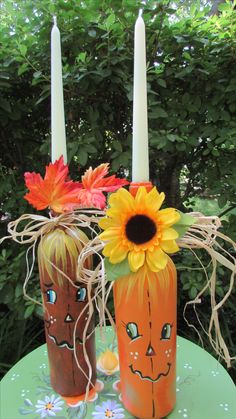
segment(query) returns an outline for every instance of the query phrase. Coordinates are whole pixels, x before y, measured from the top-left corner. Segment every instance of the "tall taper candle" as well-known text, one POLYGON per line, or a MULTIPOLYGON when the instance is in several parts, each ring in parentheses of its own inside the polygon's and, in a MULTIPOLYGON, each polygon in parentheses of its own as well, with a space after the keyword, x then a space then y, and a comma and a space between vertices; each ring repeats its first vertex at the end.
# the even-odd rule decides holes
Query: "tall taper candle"
POLYGON ((54 24, 51 33, 51 128, 52 132, 51 145, 51 158, 52 162, 58 159, 62 154, 64 158, 64 163, 67 163, 66 141, 65 122, 64 110, 63 89, 62 74, 61 53, 61 49, 60 32, 57 26, 56 17, 54 17, 54 24))
POLYGON ((148 141, 147 103, 147 95, 146 72, 146 54, 145 31, 145 25, 141 16, 142 12, 140 11, 139 16, 136 22, 135 27, 134 58, 134 71, 133 94, 133 134, 132 169, 132 182, 144 182, 149 181, 149 164, 148 141))

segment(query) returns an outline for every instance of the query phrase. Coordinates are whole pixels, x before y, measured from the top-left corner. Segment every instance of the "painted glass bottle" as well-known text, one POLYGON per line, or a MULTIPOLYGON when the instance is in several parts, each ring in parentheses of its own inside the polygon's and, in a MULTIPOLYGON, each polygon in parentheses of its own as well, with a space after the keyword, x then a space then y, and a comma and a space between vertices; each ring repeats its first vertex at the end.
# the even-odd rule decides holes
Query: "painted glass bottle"
POLYGON ((174 407, 176 399, 176 298, 177 293, 176 286, 176 268, 169 257, 166 268, 158 273, 150 272, 144 268, 133 274, 115 281, 114 288, 115 311, 120 365, 120 386, 122 401, 125 407, 132 415, 141 419, 156 419, 164 417, 171 412, 174 407))
MULTIPOLYGON (((83 247, 88 241, 87 236, 80 230, 74 227, 67 228, 57 227, 42 237, 38 249, 38 260, 40 275, 40 281, 43 297, 45 330, 50 369, 51 384, 55 391, 63 396, 70 397, 79 396, 84 394, 89 380, 89 373, 91 370, 90 385, 95 384, 96 378, 95 337, 93 332, 94 328, 94 320, 92 317, 88 327, 85 348, 91 368, 88 367, 88 363, 85 359, 83 345, 83 333, 89 314, 88 306, 87 289, 86 284, 80 283, 76 275, 78 256, 83 247), (76 362, 75 354, 79 363, 79 368, 76 362), (77 323, 77 317, 81 314, 82 315, 77 323)), ((92 260, 88 259, 88 268, 92 267, 92 260)))

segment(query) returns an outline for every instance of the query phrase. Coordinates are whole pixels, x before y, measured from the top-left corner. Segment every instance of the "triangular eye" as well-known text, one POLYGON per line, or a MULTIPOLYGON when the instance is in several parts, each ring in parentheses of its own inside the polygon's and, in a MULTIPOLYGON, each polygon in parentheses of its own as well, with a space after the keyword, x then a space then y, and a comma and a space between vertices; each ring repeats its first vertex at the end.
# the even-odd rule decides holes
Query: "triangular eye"
POLYGON ((87 296, 87 289, 85 287, 81 287, 77 290, 76 295, 76 301, 81 302, 81 301, 85 301, 87 296))
POLYGON ((171 336, 172 326, 174 326, 169 323, 165 323, 162 329, 161 334, 161 338, 159 339, 164 340, 169 340, 171 336))

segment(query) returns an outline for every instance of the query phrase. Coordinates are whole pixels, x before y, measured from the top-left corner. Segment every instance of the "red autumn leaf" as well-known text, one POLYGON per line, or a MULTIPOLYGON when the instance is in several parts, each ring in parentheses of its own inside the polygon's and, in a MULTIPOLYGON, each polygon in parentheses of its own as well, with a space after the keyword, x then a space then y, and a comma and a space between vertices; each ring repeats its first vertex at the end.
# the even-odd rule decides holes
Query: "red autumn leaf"
POLYGON ((129 182, 124 179, 116 178, 115 175, 109 176, 105 178, 108 173, 109 166, 108 162, 100 165, 96 169, 89 168, 82 177, 82 188, 79 192, 78 196, 82 206, 87 207, 94 207, 102 209, 106 206, 106 198, 103 192, 112 192, 123 186, 128 184, 129 182))
POLYGON ((57 213, 67 212, 79 207, 78 194, 82 186, 78 182, 66 181, 68 174, 68 166, 64 164, 62 155, 59 160, 55 161, 55 163, 51 163, 46 168, 46 173, 44 179, 37 173, 32 173, 26 172, 24 176, 25 178, 25 183, 29 191, 24 197, 32 206, 39 210, 44 209, 48 207, 57 213))

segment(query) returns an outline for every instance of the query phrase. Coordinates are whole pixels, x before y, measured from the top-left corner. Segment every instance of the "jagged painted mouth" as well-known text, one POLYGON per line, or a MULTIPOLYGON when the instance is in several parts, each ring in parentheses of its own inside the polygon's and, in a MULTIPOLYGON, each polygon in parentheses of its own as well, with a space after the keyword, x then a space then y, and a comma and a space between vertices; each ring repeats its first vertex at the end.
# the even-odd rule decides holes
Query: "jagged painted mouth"
POLYGON ((141 371, 132 369, 134 368, 132 364, 128 366, 133 374, 137 374, 142 380, 145 380, 153 382, 157 382, 162 376, 166 377, 169 373, 171 367, 171 363, 167 363, 167 365, 168 367, 166 372, 164 374, 163 372, 159 374, 158 374, 157 378, 153 379, 149 376, 144 376, 141 371))
MULTIPOLYGON (((71 345, 68 341, 64 340, 63 340, 59 342, 58 341, 55 336, 53 336, 48 333, 48 337, 59 347, 61 348, 65 347, 70 350, 74 350, 74 345, 71 345)), ((80 341, 79 343, 81 343, 80 341)))
MULTIPOLYGON (((63 340, 59 342, 55 336, 49 334, 49 332, 48 331, 48 336, 57 346, 61 348, 65 347, 70 350, 74 350, 74 345, 70 344, 68 341, 64 340, 63 340)), ((83 344, 83 341, 78 337, 76 337, 76 343, 83 344)), ((93 331, 88 335, 86 336, 86 340, 88 340, 93 333, 93 331)))

